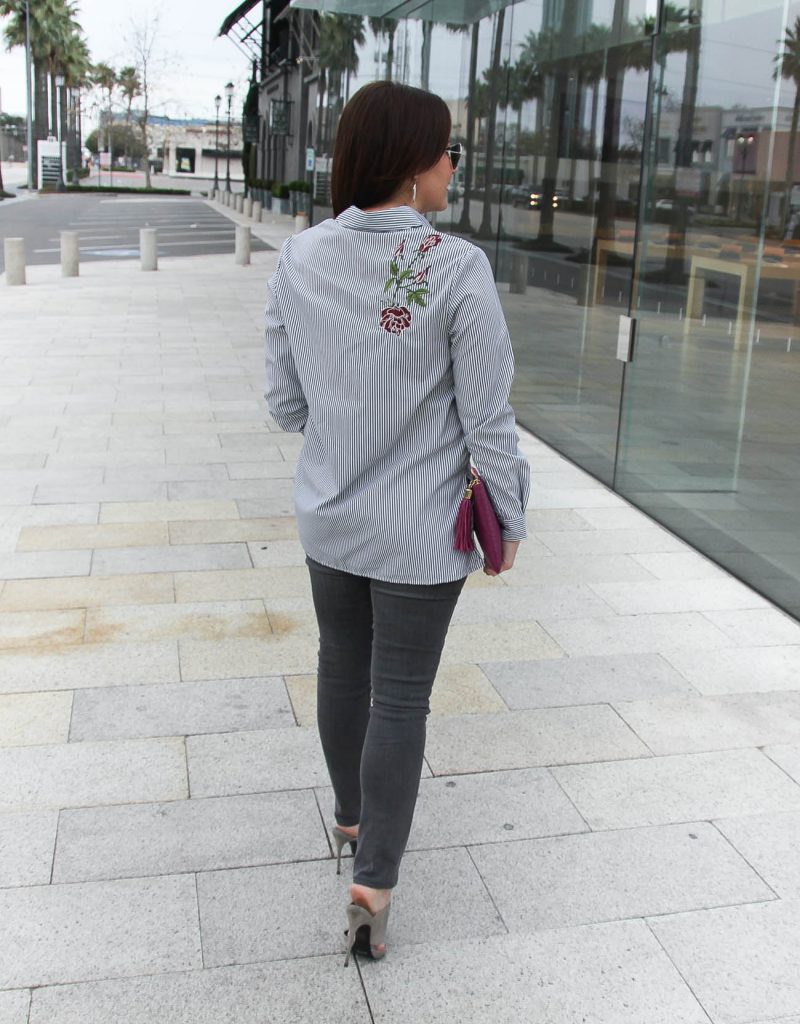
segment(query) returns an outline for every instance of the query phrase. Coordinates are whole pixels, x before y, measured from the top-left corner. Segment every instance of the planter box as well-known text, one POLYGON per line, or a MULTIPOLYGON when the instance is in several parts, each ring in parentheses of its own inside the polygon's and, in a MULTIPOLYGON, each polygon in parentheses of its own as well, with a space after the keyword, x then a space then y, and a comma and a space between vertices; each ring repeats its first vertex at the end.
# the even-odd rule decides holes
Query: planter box
POLYGON ((282 215, 289 215, 291 211, 291 204, 289 199, 280 199, 273 196, 272 203, 272 211, 277 214, 282 215))

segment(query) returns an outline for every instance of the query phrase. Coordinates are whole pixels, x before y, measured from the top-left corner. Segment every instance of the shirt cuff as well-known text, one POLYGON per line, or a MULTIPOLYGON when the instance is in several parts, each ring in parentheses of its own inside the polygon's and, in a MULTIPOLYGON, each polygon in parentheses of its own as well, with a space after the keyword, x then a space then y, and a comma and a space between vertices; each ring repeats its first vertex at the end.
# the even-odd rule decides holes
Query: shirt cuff
POLYGON ((520 541, 527 538, 527 529, 525 517, 521 516, 502 525, 502 539, 506 541, 520 541))

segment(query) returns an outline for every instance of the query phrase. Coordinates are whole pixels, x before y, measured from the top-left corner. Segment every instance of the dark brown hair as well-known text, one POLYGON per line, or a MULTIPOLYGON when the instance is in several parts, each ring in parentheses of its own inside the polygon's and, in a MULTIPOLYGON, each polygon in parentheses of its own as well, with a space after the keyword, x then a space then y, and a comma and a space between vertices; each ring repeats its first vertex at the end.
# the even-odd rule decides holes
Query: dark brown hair
POLYGON ((333 159, 331 186, 334 216, 353 205, 363 209, 386 202, 413 176, 434 167, 449 144, 451 125, 450 112, 445 102, 438 96, 423 90, 388 81, 378 81, 362 87, 345 106, 338 126, 333 159))

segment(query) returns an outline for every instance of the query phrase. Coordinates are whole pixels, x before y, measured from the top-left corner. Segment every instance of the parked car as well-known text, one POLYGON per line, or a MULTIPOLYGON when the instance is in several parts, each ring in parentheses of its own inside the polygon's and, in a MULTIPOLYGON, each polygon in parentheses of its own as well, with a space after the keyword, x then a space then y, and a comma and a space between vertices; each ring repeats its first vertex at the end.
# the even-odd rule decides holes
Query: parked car
MULTIPOLYGON (((543 192, 541 188, 535 186, 523 184, 511 191, 511 199, 513 207, 526 207, 533 210, 541 209, 543 192)), ((566 197, 565 193, 561 190, 555 189, 551 202, 552 208, 557 209, 559 205, 566 197)))
MULTIPOLYGON (((678 208, 680 204, 678 200, 671 198, 662 198, 655 201, 654 207, 655 219, 659 220, 668 221, 672 220, 672 215, 678 208)), ((687 220, 691 221, 695 213, 695 207, 691 202, 686 205, 687 220)))

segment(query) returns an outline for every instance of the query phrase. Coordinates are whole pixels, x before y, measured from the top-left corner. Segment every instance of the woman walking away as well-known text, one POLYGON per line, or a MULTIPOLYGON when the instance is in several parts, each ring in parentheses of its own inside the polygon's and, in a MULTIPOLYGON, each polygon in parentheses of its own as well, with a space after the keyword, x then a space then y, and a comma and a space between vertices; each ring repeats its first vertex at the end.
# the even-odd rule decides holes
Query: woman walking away
POLYGON ((280 429, 305 434, 297 468, 295 498, 299 533, 306 554, 320 635, 317 718, 321 740, 335 796, 334 840, 339 853, 347 842, 355 851, 346 964, 352 951, 382 958, 391 896, 410 831, 422 768, 429 700, 450 620, 467 575, 481 568, 495 576, 478 552, 454 549, 455 523, 471 464, 477 469, 491 496, 502 531, 502 572, 511 568, 524 530, 530 471, 518 448, 514 416, 508 398, 514 368, 510 340, 487 257, 471 242, 437 232, 422 214, 446 209, 448 189, 461 149, 450 143, 450 114, 444 101, 431 93, 390 82, 377 82, 360 89, 343 110, 334 153, 332 183, 334 217, 287 240, 270 284, 266 310, 268 406, 280 429))

